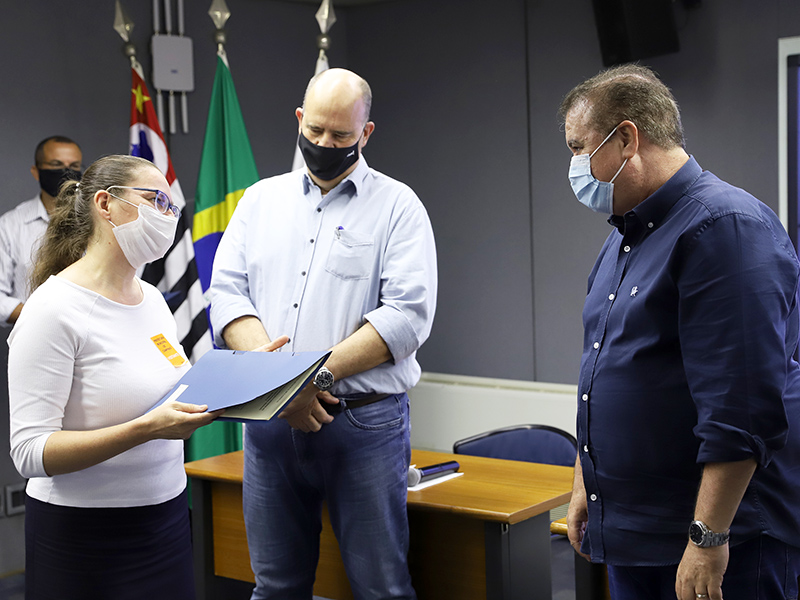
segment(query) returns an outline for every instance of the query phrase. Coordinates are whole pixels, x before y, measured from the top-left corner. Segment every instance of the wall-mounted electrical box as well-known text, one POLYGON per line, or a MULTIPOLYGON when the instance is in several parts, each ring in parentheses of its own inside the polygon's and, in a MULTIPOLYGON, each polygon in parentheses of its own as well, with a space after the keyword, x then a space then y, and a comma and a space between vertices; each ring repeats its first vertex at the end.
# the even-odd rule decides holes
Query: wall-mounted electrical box
POLYGON ((184 92, 190 92, 194 90, 193 60, 193 46, 192 39, 184 36, 168 35, 154 35, 152 38, 153 84, 156 89, 167 91, 184 92))

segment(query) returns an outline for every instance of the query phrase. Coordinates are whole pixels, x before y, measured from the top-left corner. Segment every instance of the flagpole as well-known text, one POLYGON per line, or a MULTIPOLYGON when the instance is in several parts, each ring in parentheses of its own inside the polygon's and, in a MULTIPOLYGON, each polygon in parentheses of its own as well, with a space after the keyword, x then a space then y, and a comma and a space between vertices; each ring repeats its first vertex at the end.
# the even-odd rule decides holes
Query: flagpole
POLYGON ((320 29, 320 34, 317 36, 316 41, 319 52, 315 69, 315 75, 316 75, 329 68, 328 58, 326 52, 330 49, 331 39, 329 33, 330 28, 334 25, 337 19, 333 7, 332 0, 322 0, 319 8, 315 15, 317 21, 320 29))
MULTIPOLYGON (((316 41, 318 52, 314 75, 317 75, 329 68, 329 64, 326 52, 330 49, 331 39, 328 32, 337 20, 333 7, 332 0, 322 0, 318 10, 315 14, 316 19, 320 29, 320 34, 316 37, 316 41)), ((305 163, 298 146, 295 144, 295 151, 292 164, 292 171, 305 167, 305 163)))
POLYGON ((123 50, 123 54, 130 59, 132 68, 136 68, 137 63, 135 46, 130 40, 130 35, 134 27, 134 23, 122 6, 119 0, 116 0, 115 7, 115 15, 113 27, 124 41, 123 50))
POLYGON ((335 14, 333 7, 332 0, 322 0, 321 4, 315 16, 321 32, 317 37, 317 45, 320 50, 321 57, 325 51, 329 49, 330 43, 328 32, 337 20, 335 14))
POLYGON ((225 49, 226 35, 224 27, 231 14, 226 4, 225 0, 213 0, 208 13, 214 24, 216 29, 214 38, 217 45, 217 54, 225 63, 229 67, 225 49))

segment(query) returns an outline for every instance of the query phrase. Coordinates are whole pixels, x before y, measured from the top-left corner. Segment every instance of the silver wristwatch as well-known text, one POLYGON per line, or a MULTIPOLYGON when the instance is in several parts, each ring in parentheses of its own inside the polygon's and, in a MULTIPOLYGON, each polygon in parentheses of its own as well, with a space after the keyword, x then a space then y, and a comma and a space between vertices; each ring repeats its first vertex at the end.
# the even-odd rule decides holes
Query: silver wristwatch
POLYGON ((689 531, 689 538, 692 543, 699 547, 712 547, 721 546, 727 543, 730 537, 730 530, 720 533, 715 533, 706 525, 701 521, 695 520, 690 524, 689 531))
POLYGON ((334 376, 330 370, 323 366, 317 372, 313 380, 314 385, 321 391, 327 391, 334 385, 334 376))

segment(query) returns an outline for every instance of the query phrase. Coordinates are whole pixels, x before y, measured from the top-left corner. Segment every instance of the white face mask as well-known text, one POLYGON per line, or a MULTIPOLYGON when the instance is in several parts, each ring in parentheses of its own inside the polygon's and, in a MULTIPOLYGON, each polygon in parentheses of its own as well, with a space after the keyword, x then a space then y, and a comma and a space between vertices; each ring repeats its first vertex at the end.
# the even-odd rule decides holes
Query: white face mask
POLYGON ((616 126, 590 155, 585 154, 573 156, 570 163, 569 178, 571 186, 578 200, 587 207, 598 213, 613 214, 613 199, 614 181, 628 161, 625 159, 619 169, 609 182, 603 182, 596 179, 592 174, 590 160, 594 155, 616 131, 616 126))
POLYGON ((170 247, 174 239, 178 220, 172 213, 163 214, 147 204, 138 204, 138 216, 136 220, 117 226, 109 220, 112 224, 115 237, 124 255, 133 268, 137 269, 145 264, 162 258, 170 247))

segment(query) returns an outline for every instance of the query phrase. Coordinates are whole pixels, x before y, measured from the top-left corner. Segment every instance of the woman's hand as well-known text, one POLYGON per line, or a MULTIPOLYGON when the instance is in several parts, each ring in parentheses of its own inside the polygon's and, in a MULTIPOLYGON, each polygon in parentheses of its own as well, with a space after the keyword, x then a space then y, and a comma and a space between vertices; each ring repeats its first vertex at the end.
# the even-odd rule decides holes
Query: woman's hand
POLYGON ((223 410, 207 412, 207 405, 197 405, 173 401, 162 404, 142 417, 147 421, 150 434, 148 439, 188 439, 195 430, 212 422, 226 411, 223 410))

